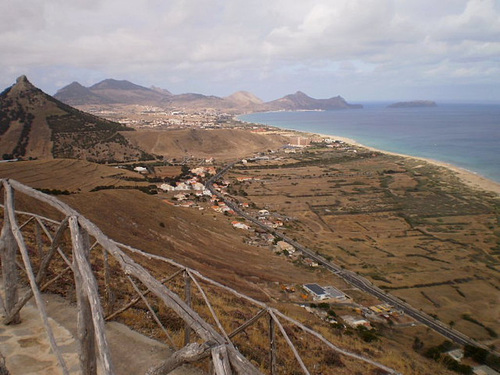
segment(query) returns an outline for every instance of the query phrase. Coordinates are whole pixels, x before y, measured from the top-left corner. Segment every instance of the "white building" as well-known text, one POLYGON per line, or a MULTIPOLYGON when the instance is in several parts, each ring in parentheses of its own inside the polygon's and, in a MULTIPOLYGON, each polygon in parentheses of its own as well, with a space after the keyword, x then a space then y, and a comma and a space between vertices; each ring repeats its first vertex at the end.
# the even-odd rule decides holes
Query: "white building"
POLYGON ((329 298, 329 297, 328 293, 324 290, 325 289, 317 284, 304 284, 304 289, 309 292, 313 296, 314 300, 323 300, 329 298))

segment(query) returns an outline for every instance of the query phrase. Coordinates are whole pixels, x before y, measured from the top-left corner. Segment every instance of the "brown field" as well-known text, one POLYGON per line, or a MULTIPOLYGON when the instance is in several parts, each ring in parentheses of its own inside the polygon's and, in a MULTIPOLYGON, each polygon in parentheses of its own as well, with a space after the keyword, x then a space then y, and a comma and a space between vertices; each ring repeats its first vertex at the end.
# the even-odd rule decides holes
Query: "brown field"
POLYGON ((244 190, 248 196, 238 198, 290 218, 285 233, 335 262, 371 279, 377 285, 431 314, 435 314, 445 323, 453 322, 456 328, 486 344, 500 344, 499 340, 477 325, 463 319, 462 314, 469 314, 496 333, 500 332, 500 311, 498 300, 500 285, 498 276, 500 261, 499 201, 496 195, 472 190, 461 183, 449 170, 412 159, 369 152, 360 152, 347 157, 342 152, 316 148, 298 156, 287 156, 280 165, 251 164, 233 169, 229 175, 238 188, 244 190), (237 176, 252 176, 260 179, 242 183, 236 181, 237 176))
POLYGON ((126 178, 142 178, 141 174, 123 169, 119 169, 89 162, 71 159, 53 159, 55 160, 25 161, 12 163, 0 163, 0 176, 11 178, 30 186, 39 189, 53 189, 66 190, 72 193, 88 192, 98 186, 130 186, 145 185, 145 182, 141 182, 127 181, 126 178))
MULTIPOLYGON (((433 179, 434 168, 419 168, 420 176, 413 176, 410 165, 401 160, 374 154, 363 159, 332 153, 308 154, 275 162, 249 165, 247 170, 237 169, 230 173, 230 177, 249 175, 260 177, 261 181, 239 183, 250 196, 241 198, 295 219, 287 223, 287 233, 336 261, 371 278, 380 285, 399 288, 390 291, 431 313, 436 312, 442 321, 455 320, 457 328, 479 339, 487 338, 484 333, 478 334, 478 326, 459 318, 462 313, 475 313, 477 307, 483 310, 473 316, 487 326, 500 331, 495 320, 495 297, 499 282, 491 268, 495 255, 491 251, 495 238, 489 226, 498 225, 491 211, 489 197, 478 196, 464 188, 440 194, 450 199, 449 208, 453 215, 430 215, 417 220, 420 209, 413 203, 433 201, 433 190, 425 190, 424 185, 440 191, 442 183, 433 179), (443 282, 470 277, 471 281, 436 286, 402 288, 431 280, 443 282), (391 181, 382 171, 397 168, 404 171, 391 181), (421 289, 440 306, 436 307, 421 293, 421 289), (452 232, 449 226, 464 234, 465 239, 452 232), (442 235, 457 235, 451 240, 442 235), (446 226, 445 233, 435 230, 446 226), (470 211, 465 218, 462 214, 466 209, 470 211)), ((235 218, 206 210, 201 211, 167 205, 162 200, 163 196, 150 196, 135 190, 110 190, 90 192, 95 186, 148 183, 126 181, 116 175, 123 173, 129 177, 141 177, 136 173, 95 164, 70 160, 0 164, 0 177, 9 177, 38 188, 68 190, 74 194, 59 197, 94 222, 111 238, 147 251, 174 259, 242 292, 273 305, 313 327, 340 346, 366 355, 407 374, 451 374, 440 365, 426 359, 411 349, 414 337, 418 336, 428 346, 442 343, 443 338, 421 326, 401 328, 379 327, 381 340, 366 344, 356 336, 339 333, 294 304, 300 296, 284 294, 278 284, 299 285, 310 282, 335 286, 343 290, 357 302, 366 306, 378 303, 375 299, 349 286, 329 272, 294 263, 287 258, 273 254, 268 248, 248 245, 249 233, 232 227, 230 223, 235 218)), ((337 373, 367 372, 346 360, 346 367, 337 369, 337 373)), ((19 196, 16 208, 33 211, 38 208, 19 196)), ((352 308, 336 306, 338 313, 353 314, 352 308)), ((222 301, 230 311, 229 315, 237 313, 238 307, 222 301)), ((447 188, 458 189, 452 180, 447 188)))
POLYGON ((122 134, 134 144, 149 153, 163 156, 167 158, 174 158, 181 159, 186 157, 203 158, 208 158, 212 157, 221 160, 230 160, 248 156, 254 153, 278 148, 287 143, 286 138, 279 135, 265 136, 261 134, 257 134, 242 130, 230 129, 204 130, 192 129, 190 130, 139 130, 132 132, 122 132, 122 134))

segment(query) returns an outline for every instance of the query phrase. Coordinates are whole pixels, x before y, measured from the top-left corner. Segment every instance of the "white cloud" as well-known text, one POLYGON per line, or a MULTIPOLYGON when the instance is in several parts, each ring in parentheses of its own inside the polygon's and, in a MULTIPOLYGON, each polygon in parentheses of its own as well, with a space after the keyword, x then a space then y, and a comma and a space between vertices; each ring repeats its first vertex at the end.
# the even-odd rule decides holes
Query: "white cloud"
POLYGON ((109 77, 137 79, 139 84, 176 85, 182 91, 182 84, 210 92, 210 87, 227 92, 244 88, 238 84, 263 88, 266 93, 293 86, 306 85, 320 94, 326 91, 321 86, 326 82, 357 81, 366 83, 364 90, 377 94, 388 79, 410 82, 407 77, 434 85, 454 79, 474 83, 489 80, 499 86, 500 77, 495 66, 500 58, 500 0, 404 0, 312 0, 306 1, 284 0, 231 0, 141 0, 82 0, 68 1, 8 0, 0 3, 0 84, 7 85, 13 82, 12 71, 38 75, 40 81, 50 81, 51 77, 69 77, 68 81, 78 80, 82 82, 109 77))

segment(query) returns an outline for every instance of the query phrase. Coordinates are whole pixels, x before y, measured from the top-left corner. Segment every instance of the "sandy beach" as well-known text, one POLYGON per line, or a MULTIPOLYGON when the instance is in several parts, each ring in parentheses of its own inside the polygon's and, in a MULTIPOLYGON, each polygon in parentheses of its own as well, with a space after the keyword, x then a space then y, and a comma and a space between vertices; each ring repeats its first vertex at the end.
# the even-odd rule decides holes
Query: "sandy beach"
POLYGON ((427 158, 412 156, 404 154, 387 151, 364 145, 352 139, 344 137, 328 134, 313 133, 300 131, 277 128, 281 134, 286 135, 297 134, 301 134, 306 137, 317 137, 330 138, 342 141, 347 144, 390 155, 399 156, 404 158, 423 161, 437 166, 446 168, 454 172, 459 179, 468 186, 477 189, 489 192, 492 192, 500 196, 500 183, 486 178, 478 174, 456 166, 451 164, 427 158))
POLYGON ((480 175, 462 168, 455 166, 451 164, 431 159, 386 151, 367 146, 359 143, 352 139, 328 135, 320 135, 320 136, 338 139, 343 141, 348 144, 391 155, 400 156, 405 158, 424 161, 438 166, 447 168, 453 171, 462 182, 471 187, 486 191, 493 192, 498 195, 500 195, 500 183, 486 178, 480 175))

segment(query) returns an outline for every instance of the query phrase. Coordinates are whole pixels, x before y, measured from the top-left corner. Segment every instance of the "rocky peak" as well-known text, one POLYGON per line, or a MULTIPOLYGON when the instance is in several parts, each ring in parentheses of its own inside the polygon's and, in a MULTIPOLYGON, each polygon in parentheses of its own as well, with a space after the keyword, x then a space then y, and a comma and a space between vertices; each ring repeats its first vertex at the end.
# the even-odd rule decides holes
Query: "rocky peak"
POLYGON ((11 88, 16 91, 24 91, 36 89, 36 87, 29 81, 25 75, 22 75, 16 79, 16 84, 11 88))

